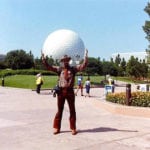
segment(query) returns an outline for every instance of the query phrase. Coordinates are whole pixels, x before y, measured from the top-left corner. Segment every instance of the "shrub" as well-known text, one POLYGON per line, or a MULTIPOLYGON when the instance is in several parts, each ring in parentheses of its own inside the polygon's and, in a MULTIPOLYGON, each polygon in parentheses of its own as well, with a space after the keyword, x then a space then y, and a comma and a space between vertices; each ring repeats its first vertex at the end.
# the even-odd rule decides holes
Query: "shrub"
MULTIPOLYGON (((150 107, 150 92, 132 92, 131 95, 131 106, 137 106, 146 107, 150 107)), ((110 93, 106 96, 106 100, 111 102, 125 105, 126 101, 126 93, 124 92, 120 92, 122 93, 110 93)))
POLYGON ((0 70, 0 77, 4 77, 14 75, 35 75, 39 73, 39 72, 43 74, 41 75, 54 75, 56 74, 50 71, 39 70, 31 69, 24 69, 14 70, 10 69, 6 69, 4 70, 0 70))

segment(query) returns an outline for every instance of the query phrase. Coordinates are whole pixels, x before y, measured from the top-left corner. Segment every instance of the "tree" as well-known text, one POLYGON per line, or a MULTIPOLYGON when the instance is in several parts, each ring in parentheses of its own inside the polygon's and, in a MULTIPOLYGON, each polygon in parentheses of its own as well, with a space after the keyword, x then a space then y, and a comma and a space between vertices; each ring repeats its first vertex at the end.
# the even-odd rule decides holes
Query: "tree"
POLYGON ((147 77, 148 70, 148 66, 145 62, 144 60, 140 62, 138 59, 139 58, 134 58, 134 56, 131 56, 130 60, 128 61, 126 70, 128 74, 129 75, 136 78, 140 78, 143 77, 141 78, 147 77))
POLYGON ((6 64, 5 63, 0 61, 0 69, 4 69, 7 68, 6 64))
POLYGON ((44 66, 43 66, 41 58, 38 58, 38 57, 34 59, 34 69, 42 69, 40 70, 44 69, 44 66))
POLYGON ((6 63, 4 61, 6 56, 1 54, 0 55, 0 69, 3 69, 7 68, 6 63))
POLYGON ((112 76, 117 76, 118 74, 118 70, 116 65, 115 64, 115 63, 107 61, 103 61, 102 66, 103 71, 103 75, 107 75, 108 74, 112 76))
MULTIPOLYGON (((149 43, 150 41, 150 21, 145 21, 145 25, 143 26, 143 30, 144 30, 146 34, 146 38, 148 41, 149 43)), ((147 55, 147 63, 149 63, 150 65, 150 45, 148 45, 148 49, 146 49, 147 55)), ((144 10, 148 15, 150 18, 150 4, 148 1, 147 5, 144 10)))
POLYGON ((6 56, 5 61, 8 67, 10 67, 12 69, 28 69, 34 67, 34 59, 32 54, 30 50, 30 53, 26 53, 25 51, 21 49, 22 50, 15 50, 8 52, 6 56))
POLYGON ((121 61, 120 55, 118 54, 115 59, 115 63, 118 67, 120 65, 121 61))
MULTIPOLYGON (((145 21, 145 26, 144 24, 143 29, 147 35, 146 38, 150 43, 150 21, 145 21)), ((150 3, 148 3, 144 10, 148 15, 150 18, 150 3)))
POLYGON ((118 54, 115 59, 115 63, 114 61, 116 67, 117 67, 119 77, 120 76, 124 76, 126 73, 126 63, 125 59, 120 57, 120 54, 118 54))
POLYGON ((90 75, 91 75, 94 74, 92 75, 97 74, 102 75, 102 64, 99 57, 98 59, 91 57, 89 57, 88 60, 88 64, 85 70, 86 73, 90 75))
POLYGON ((143 78, 143 79, 147 77, 148 75, 148 67, 147 62, 146 64, 144 59, 142 63, 141 64, 141 68, 140 66, 141 71, 141 75, 143 78))
POLYGON ((134 58, 134 56, 131 56, 131 57, 127 64, 127 71, 128 75, 136 78, 140 77, 140 73, 138 69, 139 68, 139 64, 137 60, 137 59, 134 58))
POLYGON ((120 68, 119 75, 124 76, 126 75, 126 62, 124 58, 123 57, 120 63, 120 68))

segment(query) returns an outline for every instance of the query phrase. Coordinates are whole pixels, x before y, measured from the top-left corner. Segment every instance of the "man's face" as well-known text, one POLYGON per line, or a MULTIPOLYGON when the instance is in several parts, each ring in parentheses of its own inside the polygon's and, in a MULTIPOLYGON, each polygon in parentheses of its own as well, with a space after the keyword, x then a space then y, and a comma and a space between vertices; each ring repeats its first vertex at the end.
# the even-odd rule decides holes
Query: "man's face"
POLYGON ((69 61, 68 60, 64 60, 63 63, 64 67, 68 67, 69 65, 69 61))

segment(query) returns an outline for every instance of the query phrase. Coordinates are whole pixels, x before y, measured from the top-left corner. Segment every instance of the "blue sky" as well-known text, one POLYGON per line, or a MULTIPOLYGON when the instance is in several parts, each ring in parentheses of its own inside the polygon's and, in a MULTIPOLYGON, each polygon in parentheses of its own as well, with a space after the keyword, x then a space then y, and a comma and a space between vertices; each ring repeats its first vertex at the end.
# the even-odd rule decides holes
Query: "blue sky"
POLYGON ((146 35, 142 28, 146 20, 149 20, 149 16, 147 14, 144 10, 145 6, 147 6, 148 0, 0 0, 0 53, 5 54, 11 50, 22 49, 28 52, 31 50, 35 57, 40 56, 40 52, 43 46, 44 42, 48 35, 56 30, 61 29, 69 29, 74 31, 78 33, 81 38, 84 42, 85 46, 89 52, 89 57, 98 57, 108 59, 110 59, 112 53, 121 52, 145 51, 149 44, 145 37, 146 35))

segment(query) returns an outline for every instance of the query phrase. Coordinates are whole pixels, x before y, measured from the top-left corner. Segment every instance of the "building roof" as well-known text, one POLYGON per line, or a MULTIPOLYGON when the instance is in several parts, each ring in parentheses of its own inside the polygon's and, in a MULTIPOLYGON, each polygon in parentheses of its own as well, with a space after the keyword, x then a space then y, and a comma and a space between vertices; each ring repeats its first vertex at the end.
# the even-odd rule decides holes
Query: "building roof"
POLYGON ((119 54, 121 59, 124 58, 126 62, 127 61, 132 57, 130 56, 134 56, 134 58, 138 58, 140 60, 146 60, 147 62, 147 55, 146 51, 144 52, 145 51, 141 52, 133 52, 119 53, 120 52, 116 53, 113 53, 111 57, 112 57, 114 61, 117 55, 118 57, 118 53, 119 54))

